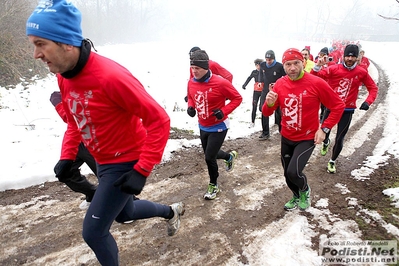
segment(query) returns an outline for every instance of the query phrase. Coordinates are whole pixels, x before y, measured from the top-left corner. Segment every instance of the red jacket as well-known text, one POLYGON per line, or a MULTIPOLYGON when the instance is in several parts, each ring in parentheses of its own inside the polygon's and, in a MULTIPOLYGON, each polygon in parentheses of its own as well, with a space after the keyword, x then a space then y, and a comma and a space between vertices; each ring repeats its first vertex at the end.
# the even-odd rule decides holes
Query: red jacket
MULTIPOLYGON (((211 60, 209 60, 209 68, 212 72, 213 74, 218 75, 226 79, 232 83, 233 77, 233 76, 231 73, 216 62, 211 60)), ((193 75, 190 67, 190 79, 194 78, 193 77, 193 75)))
POLYGON ((99 164, 121 163, 138 160, 134 168, 142 174, 148 176, 155 165, 161 161, 164 149, 169 136, 170 120, 166 112, 145 90, 139 81, 126 69, 112 60, 91 52, 88 61, 84 67, 74 78, 67 79, 58 74, 57 76, 62 98, 63 107, 67 116, 68 126, 64 136, 61 155, 61 159, 69 159, 74 160, 76 157, 78 144, 82 141, 99 164))
POLYGON ((55 106, 55 108, 57 112, 64 122, 67 123, 67 116, 63 106, 62 102, 61 102, 55 106))
POLYGON ((210 74, 212 76, 206 82, 198 82, 193 79, 195 78, 190 79, 188 83, 188 105, 196 108, 199 124, 206 127, 212 126, 221 122, 213 114, 213 110, 220 109, 223 113, 226 119, 229 114, 241 104, 242 98, 238 91, 234 87, 231 82, 217 75, 210 74), (226 97, 230 102, 226 105, 226 97))
POLYGON ((357 66, 351 70, 347 68, 342 64, 337 64, 321 70, 317 72, 313 70, 310 72, 328 81, 328 83, 344 102, 347 109, 356 109, 356 101, 358 97, 359 87, 363 84, 365 85, 369 93, 365 101, 370 105, 375 101, 378 92, 378 88, 373 80, 365 69, 357 66))
POLYGON ((331 129, 340 119, 344 110, 344 103, 325 81, 315 76, 305 72, 302 78, 294 81, 290 79, 287 75, 277 80, 272 90, 277 93, 278 97, 274 105, 270 107, 265 103, 262 108, 262 112, 264 116, 270 116, 280 106, 282 116, 281 127, 281 135, 292 141, 312 140, 320 126, 319 117, 319 111, 321 103, 330 109, 331 113, 321 126, 331 129))
POLYGON ((370 62, 368 58, 364 56, 363 55, 359 63, 358 64, 359 67, 362 67, 368 71, 368 67, 370 66, 370 62))

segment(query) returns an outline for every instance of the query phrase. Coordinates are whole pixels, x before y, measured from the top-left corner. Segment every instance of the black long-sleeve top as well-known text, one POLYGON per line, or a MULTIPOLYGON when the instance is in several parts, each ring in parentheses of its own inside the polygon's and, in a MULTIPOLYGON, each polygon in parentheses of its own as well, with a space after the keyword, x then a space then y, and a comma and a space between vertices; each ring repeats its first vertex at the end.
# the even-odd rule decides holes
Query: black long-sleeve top
POLYGON ((261 78, 259 74, 259 71, 256 69, 252 71, 252 72, 243 85, 243 87, 246 87, 252 78, 256 79, 255 80, 255 82, 263 82, 259 79, 261 78))
POLYGON ((277 79, 281 77, 286 75, 282 64, 278 62, 274 62, 271 67, 266 67, 266 62, 262 62, 260 65, 259 81, 260 80, 266 85, 263 87, 268 89, 269 84, 271 83, 275 83, 277 79))

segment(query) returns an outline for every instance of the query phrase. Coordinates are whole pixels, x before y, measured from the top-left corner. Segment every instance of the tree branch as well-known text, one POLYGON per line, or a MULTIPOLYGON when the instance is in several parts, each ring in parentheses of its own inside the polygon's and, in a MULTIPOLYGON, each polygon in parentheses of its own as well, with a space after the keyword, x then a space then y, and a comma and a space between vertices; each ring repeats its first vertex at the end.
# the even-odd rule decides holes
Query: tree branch
MULTIPOLYGON (((379 14, 377 15, 387 20, 395 20, 399 21, 399 18, 391 17, 387 17, 379 14)), ((399 0, 396 0, 398 1, 399 1, 399 0)))

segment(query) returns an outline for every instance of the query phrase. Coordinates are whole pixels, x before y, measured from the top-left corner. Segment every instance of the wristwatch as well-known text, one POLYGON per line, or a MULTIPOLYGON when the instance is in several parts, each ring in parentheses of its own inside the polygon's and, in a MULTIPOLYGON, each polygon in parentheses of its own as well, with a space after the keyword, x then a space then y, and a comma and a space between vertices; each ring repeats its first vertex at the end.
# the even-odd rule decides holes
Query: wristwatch
POLYGON ((331 129, 324 127, 322 128, 321 128, 324 133, 327 134, 331 131, 329 130, 331 129))

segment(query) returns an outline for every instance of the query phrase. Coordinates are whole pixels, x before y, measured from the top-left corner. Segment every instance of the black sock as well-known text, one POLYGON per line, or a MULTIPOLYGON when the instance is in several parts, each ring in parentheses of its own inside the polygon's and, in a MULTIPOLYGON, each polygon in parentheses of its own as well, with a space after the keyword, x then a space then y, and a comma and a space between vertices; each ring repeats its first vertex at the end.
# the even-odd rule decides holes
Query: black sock
POLYGON ((170 206, 170 212, 168 217, 165 218, 167 219, 172 219, 174 216, 174 212, 172 208, 170 206))

